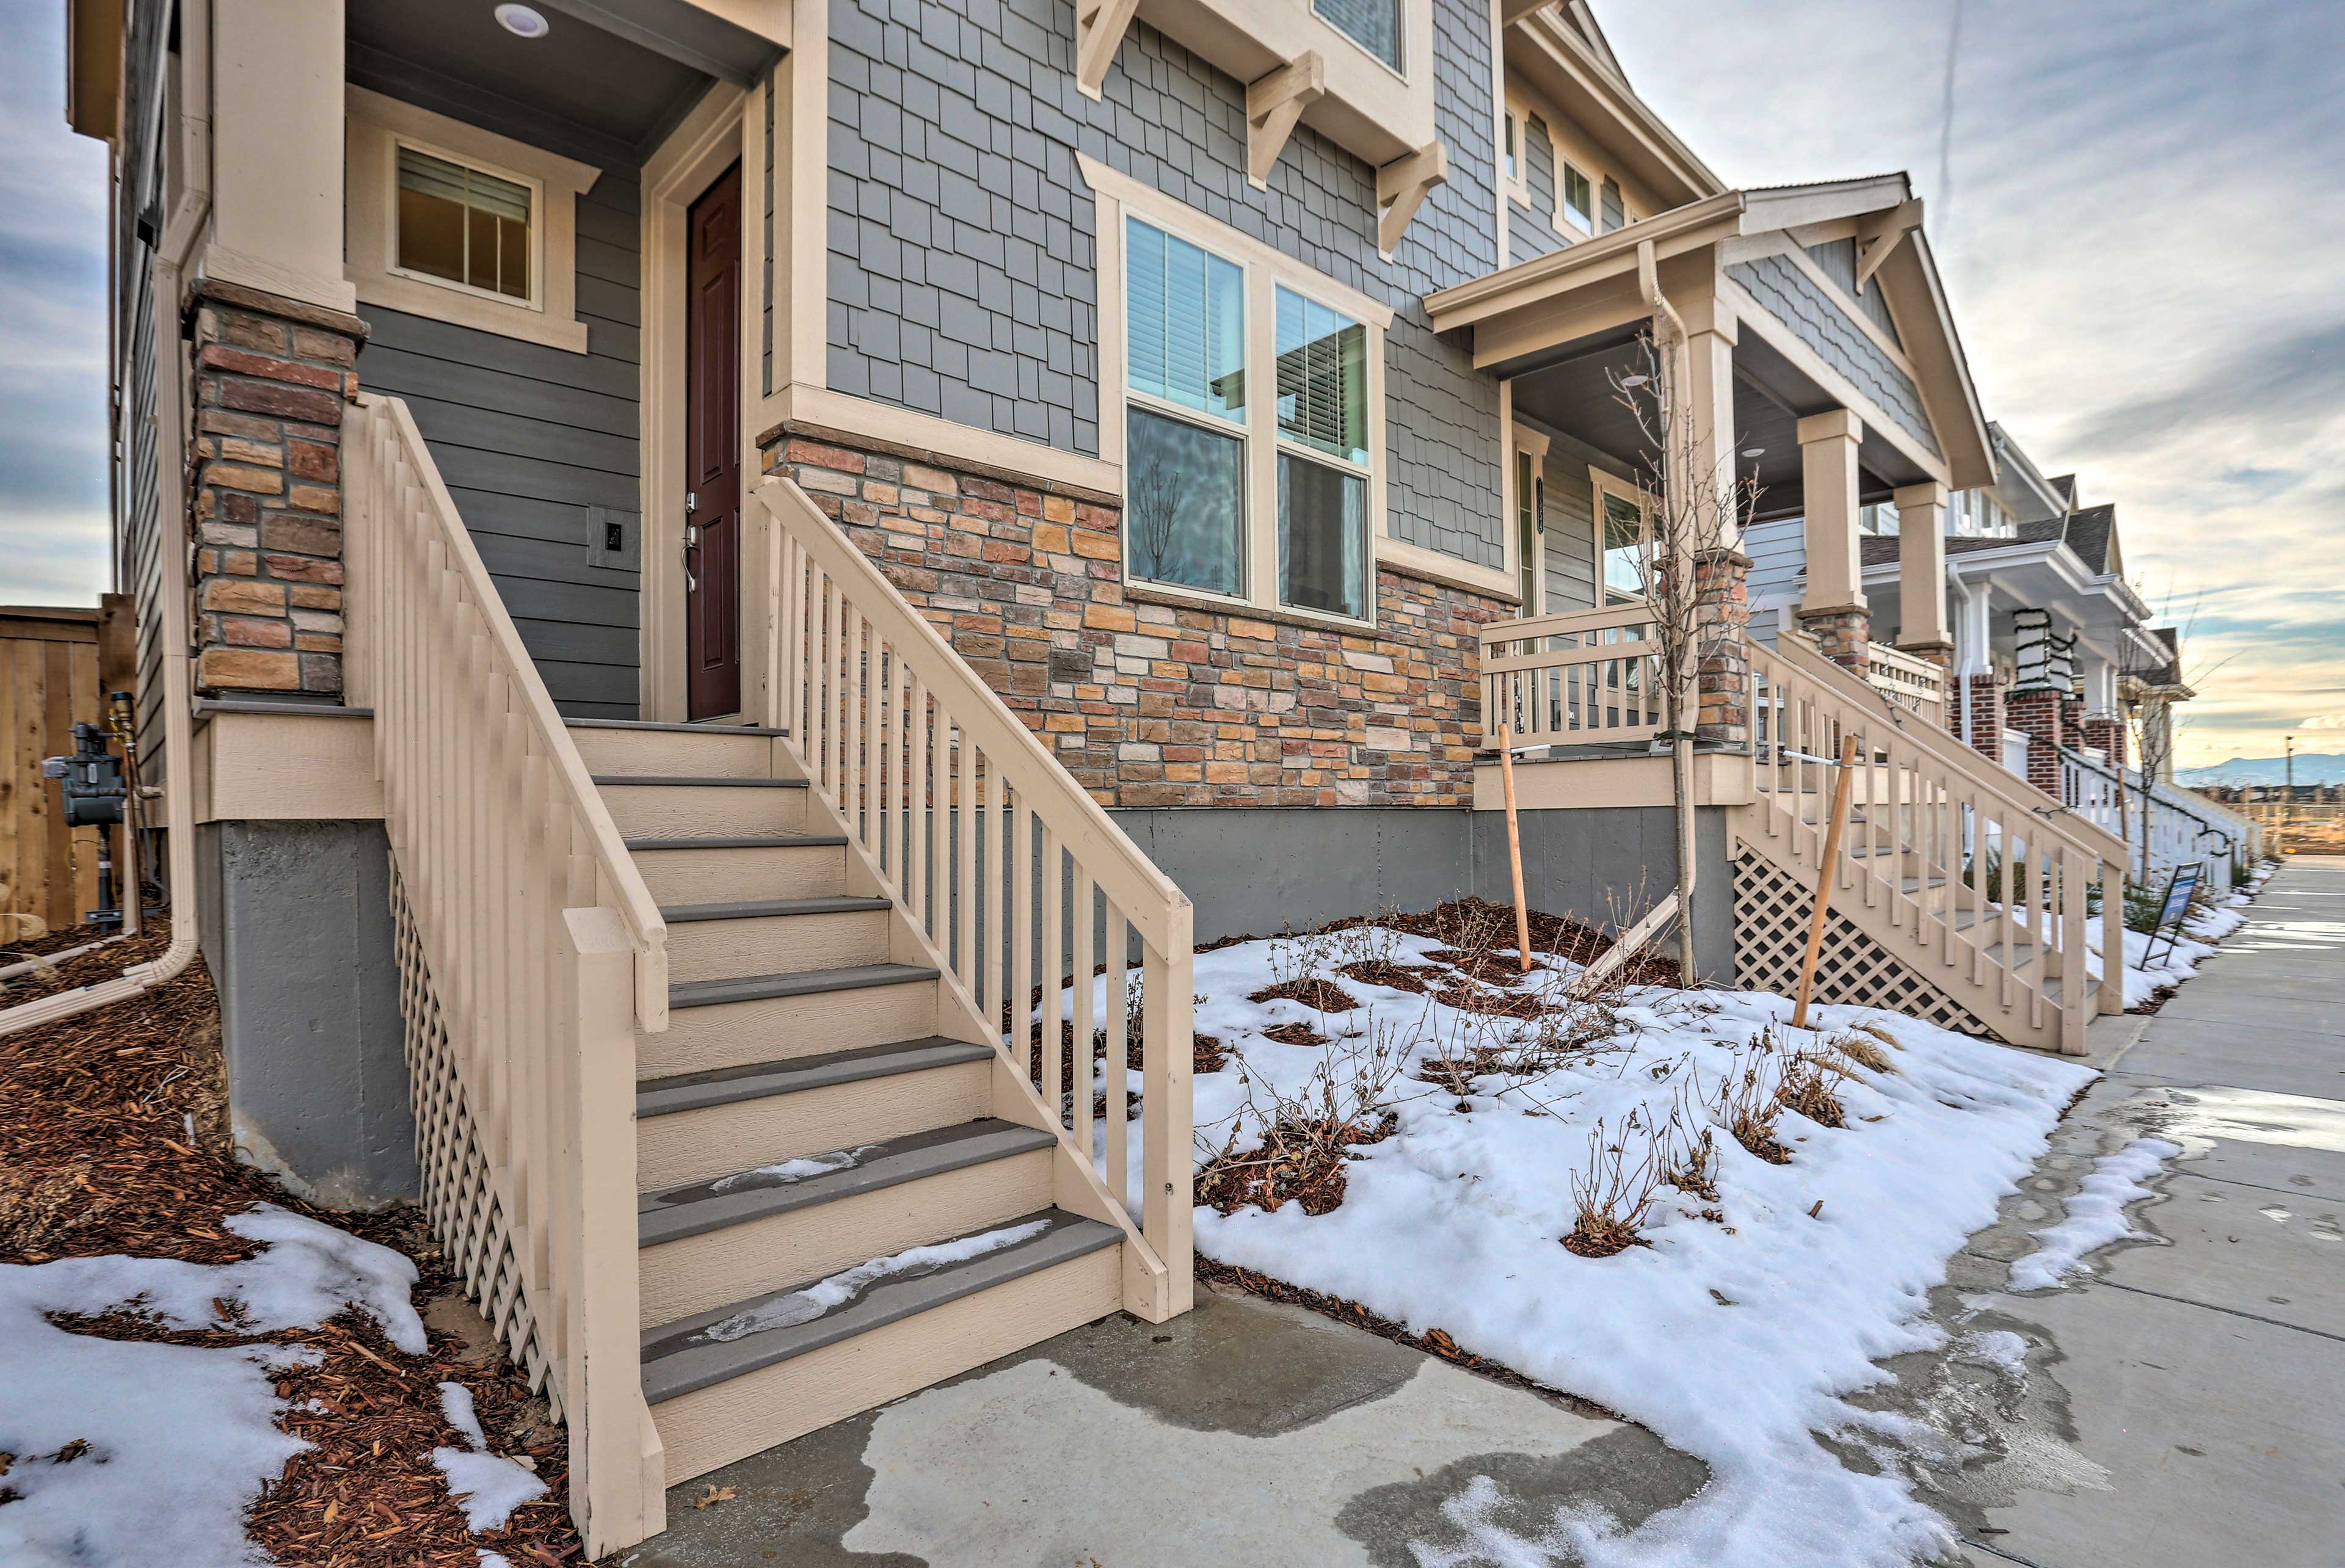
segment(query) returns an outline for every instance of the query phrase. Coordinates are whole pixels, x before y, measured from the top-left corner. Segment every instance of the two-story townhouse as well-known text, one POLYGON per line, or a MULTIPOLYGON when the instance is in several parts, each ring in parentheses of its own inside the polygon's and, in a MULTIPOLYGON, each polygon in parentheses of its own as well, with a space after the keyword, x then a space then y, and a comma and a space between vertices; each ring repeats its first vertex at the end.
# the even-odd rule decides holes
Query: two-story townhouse
POLYGON ((335 1197, 421 1194, 497 1328, 572 1423, 575 1507, 597 1552, 658 1528, 662 1487, 1116 1308, 1162 1319, 1189 1303, 1189 953, 1197 938, 1505 885, 1487 721, 1500 707, 1544 750, 1520 770, 1535 901, 1594 915, 1678 879, 1663 737, 1690 720, 1701 735, 1694 948, 1711 974, 1776 979, 1816 864, 1815 752, 1850 744, 1877 809, 1827 984, 2039 1046, 2081 1042, 2085 891, 2104 849, 2050 824, 1865 676, 1946 658, 1946 498, 1995 482, 1995 455, 1909 184, 1901 177, 1730 190, 1635 96, 1585 5, 1458 0, 71 0, 73 122, 114 144, 118 537, 141 614, 141 723, 171 799, 171 884, 220 986, 238 1130, 257 1157, 335 1197), (1671 359, 1697 483, 1756 485, 1756 524, 1799 518, 1808 575, 1790 634, 1750 643, 1739 529, 1698 561, 1712 606, 1699 713, 1658 713, 1635 589, 1654 455, 1618 395, 1649 338, 1671 359), (939 1240, 958 1249, 918 1279, 876 1274, 816 1318, 757 1319, 791 1288, 939 1240), (2027 861, 2059 922, 2016 929, 1970 870, 1972 842, 2027 861), (1873 639, 1863 515, 1898 507, 1898 652, 1873 639), (1028 1052, 1028 1010, 1139 1068, 1127 1089, 1094 1096, 1091 1052, 1028 1052))

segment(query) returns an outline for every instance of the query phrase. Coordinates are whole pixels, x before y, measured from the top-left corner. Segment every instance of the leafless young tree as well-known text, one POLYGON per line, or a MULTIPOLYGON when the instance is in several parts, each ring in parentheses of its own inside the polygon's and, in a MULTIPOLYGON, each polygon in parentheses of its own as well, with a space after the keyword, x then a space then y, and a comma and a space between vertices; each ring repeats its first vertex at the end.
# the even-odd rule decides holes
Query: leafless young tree
POLYGON ((1134 486, 1131 505, 1132 536, 1143 566, 1144 576, 1162 577, 1172 541, 1178 513, 1185 485, 1183 476, 1166 466, 1162 457, 1152 454, 1142 469, 1134 486))
MULTIPOLYGON (((1643 447, 1637 475, 1645 498, 1635 563, 1641 592, 1650 607, 1647 637, 1654 644, 1655 708, 1667 717, 1664 737, 1671 743, 1673 798, 1677 821, 1680 977, 1690 986, 1695 978, 1691 937, 1695 877, 1692 764, 1701 677, 1737 636, 1741 607, 1726 602, 1713 567, 1721 552, 1736 545, 1759 495, 1756 481, 1737 477, 1731 430, 1714 443, 1697 430, 1687 389, 1690 379, 1680 330, 1640 333, 1628 370, 1611 375, 1616 398, 1637 422, 1643 447)), ((1662 298, 1656 318, 1675 327, 1675 314, 1662 298)))

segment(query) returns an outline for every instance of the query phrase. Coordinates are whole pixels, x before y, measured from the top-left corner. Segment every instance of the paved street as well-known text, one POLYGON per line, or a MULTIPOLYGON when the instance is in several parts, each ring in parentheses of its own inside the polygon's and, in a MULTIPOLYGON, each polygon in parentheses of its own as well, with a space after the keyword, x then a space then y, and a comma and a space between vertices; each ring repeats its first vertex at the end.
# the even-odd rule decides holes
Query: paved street
POLYGON ((2035 1184, 1958 1261, 1947 1317, 1964 1332, 2009 1330, 2028 1342, 2024 1380, 1975 1365, 1937 1379, 1942 1425, 1985 1435, 1990 1460, 1949 1469, 1934 1499, 1964 1529, 1969 1561, 1982 1568, 2015 1562, 2047 1568, 2335 1568, 2345 1562, 2345 857, 2297 858, 2263 891, 2246 926, 2152 1018, 2103 1020, 2108 1072, 2067 1120, 2035 1184), (2033 1298, 1963 1290, 2021 1249, 2043 1190, 2070 1188, 2090 1161, 2146 1135, 2184 1146, 2135 1218, 2157 1240, 2098 1254, 2096 1277, 2033 1298))

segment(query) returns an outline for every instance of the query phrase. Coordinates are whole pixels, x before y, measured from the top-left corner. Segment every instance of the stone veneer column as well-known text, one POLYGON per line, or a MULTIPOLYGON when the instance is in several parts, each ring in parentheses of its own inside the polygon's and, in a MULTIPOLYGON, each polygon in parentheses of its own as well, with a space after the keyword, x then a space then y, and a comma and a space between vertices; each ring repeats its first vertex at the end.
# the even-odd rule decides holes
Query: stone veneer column
POLYGON ((198 691, 206 696, 259 692, 338 702, 342 689, 342 555, 340 423, 345 400, 356 391, 355 359, 369 329, 354 316, 218 280, 198 280, 189 291, 194 354, 193 519, 198 691))
POLYGON ((1702 741, 1719 744, 1748 745, 1752 739, 1751 722, 1746 700, 1750 676, 1747 576, 1753 561, 1737 549, 1721 547, 1699 553, 1694 563, 1700 616, 1697 730, 1702 741))

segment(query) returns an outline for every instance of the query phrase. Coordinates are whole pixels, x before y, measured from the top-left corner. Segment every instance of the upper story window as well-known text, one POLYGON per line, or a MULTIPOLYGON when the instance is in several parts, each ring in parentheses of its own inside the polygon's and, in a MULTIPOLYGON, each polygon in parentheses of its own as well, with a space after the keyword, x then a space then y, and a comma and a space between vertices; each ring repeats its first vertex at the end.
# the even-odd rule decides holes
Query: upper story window
POLYGON ((1314 0, 1314 9, 1317 14, 1396 72, 1404 70, 1403 46, 1404 0, 1314 0))
POLYGON ((1373 507, 1377 492, 1372 369, 1381 351, 1381 329, 1247 261, 1131 215, 1123 222, 1126 571, 1135 582, 1359 622, 1373 618, 1373 507))
POLYGON ((1504 117, 1503 176, 1508 182, 1518 182, 1522 178, 1521 155, 1519 144, 1520 131, 1517 116, 1510 108, 1504 117))
POLYGON ((529 186, 455 163, 403 145, 399 147, 395 264, 400 271, 444 280, 521 301, 532 298, 531 258, 533 194, 529 186))
POLYGON ((1588 175, 1569 162, 1559 162, 1558 176, 1558 200, 1560 212, 1565 220, 1583 232, 1591 235, 1596 233, 1593 187, 1588 175))

